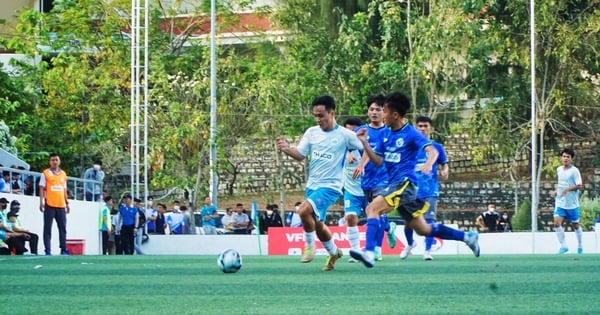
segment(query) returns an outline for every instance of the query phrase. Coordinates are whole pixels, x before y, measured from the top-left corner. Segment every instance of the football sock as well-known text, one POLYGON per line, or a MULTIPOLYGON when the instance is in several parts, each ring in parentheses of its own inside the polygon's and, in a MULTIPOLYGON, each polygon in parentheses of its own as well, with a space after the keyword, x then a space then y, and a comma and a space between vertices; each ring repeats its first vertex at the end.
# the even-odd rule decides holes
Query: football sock
POLYGON ((414 233, 413 229, 404 227, 404 232, 407 242, 407 246, 413 245, 414 242, 413 231, 414 233))
POLYGON ((563 226, 558 226, 560 227, 555 227, 555 230, 558 240, 562 247, 567 247, 567 245, 565 241, 565 236, 564 231, 562 227, 563 226))
MULTIPOLYGON (((425 251, 430 251, 431 248, 434 240, 434 237, 432 236, 426 236, 425 239, 425 251)), ((434 222, 434 220, 430 219, 426 219, 426 222, 430 224, 433 224, 434 222)))
POLYGON ((316 232, 314 231, 312 232, 304 232, 305 245, 310 247, 314 247, 315 245, 316 232))
POLYGON ((323 246, 327 251, 330 255, 332 255, 336 254, 337 250, 337 247, 331 238, 329 241, 321 242, 323 245, 323 246))
POLYGON ((442 224, 432 223, 434 224, 430 224, 432 229, 431 236, 435 237, 439 237, 443 239, 465 241, 466 235, 463 231, 454 229, 449 227, 442 224))
POLYGON ((582 248, 582 230, 581 226, 575 230, 575 232, 578 242, 578 248, 582 248))
POLYGON ((360 248, 360 242, 359 238, 360 238, 359 230, 357 226, 352 226, 354 227, 347 227, 347 235, 351 248, 354 249, 359 250, 360 248))
POLYGON ((379 221, 379 226, 377 231, 376 242, 376 246, 382 247, 383 239, 385 235, 385 228, 383 224, 382 223, 381 218, 379 221))
POLYGON ((368 251, 373 251, 376 245, 377 241, 378 231, 380 227, 380 222, 378 218, 369 218, 368 220, 367 218, 366 243, 365 250, 368 251))

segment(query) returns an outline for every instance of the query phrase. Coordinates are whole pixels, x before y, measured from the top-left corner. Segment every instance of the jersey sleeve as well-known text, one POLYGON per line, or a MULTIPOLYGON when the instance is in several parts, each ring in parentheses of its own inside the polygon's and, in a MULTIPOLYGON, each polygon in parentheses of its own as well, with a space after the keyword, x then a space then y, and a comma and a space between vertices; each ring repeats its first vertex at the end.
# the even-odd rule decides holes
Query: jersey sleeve
POLYGON ((304 134, 300 141, 296 147, 297 151, 305 158, 310 151, 310 147, 309 136, 312 131, 312 128, 309 128, 304 134))
POLYGON ((448 161, 446 153, 443 147, 440 143, 434 142, 433 141, 434 146, 437 150, 439 155, 438 156, 436 163, 440 165, 443 165, 448 163, 448 161))

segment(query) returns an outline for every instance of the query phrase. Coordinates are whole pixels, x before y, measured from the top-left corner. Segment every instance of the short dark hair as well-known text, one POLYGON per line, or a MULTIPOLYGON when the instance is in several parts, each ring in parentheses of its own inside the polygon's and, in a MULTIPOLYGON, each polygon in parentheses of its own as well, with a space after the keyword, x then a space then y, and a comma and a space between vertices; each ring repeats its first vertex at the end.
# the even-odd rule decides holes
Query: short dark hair
POLYGON ((302 204, 303 203, 299 201, 295 203, 295 206, 298 206, 302 204))
POLYGON ((573 149, 569 148, 565 148, 560 152, 560 156, 561 156, 565 153, 570 155, 572 157, 570 158, 575 158, 575 151, 573 149))
POLYGON ((55 152, 53 152, 49 154, 49 158, 55 157, 59 157, 59 154, 55 152))
POLYGON ((427 116, 418 116, 415 121, 416 121, 416 123, 424 122, 429 123, 432 127, 433 125, 433 123, 431 118, 427 116))
POLYGON ((113 199, 110 195, 108 195, 104 197, 104 202, 108 202, 113 199))
POLYGON ((400 92, 390 92, 386 97, 385 101, 385 105, 390 109, 396 112, 403 117, 408 113, 411 107, 410 101, 407 96, 400 92))
POLYGON ((333 97, 329 95, 316 96, 312 103, 312 106, 320 106, 320 105, 324 106, 327 111, 335 110, 336 105, 333 97))
POLYGON ((236 207, 239 206, 243 206, 243 204, 242 203, 238 203, 237 202, 236 207))
POLYGON ((101 166, 102 166, 102 161, 101 160, 97 160, 93 163, 101 166))
POLYGON ((350 117, 346 119, 344 123, 344 126, 348 125, 359 126, 363 125, 363 123, 361 119, 356 117, 350 117))
POLYGON ((371 104, 375 103, 378 105, 383 107, 385 102, 385 96, 381 94, 374 94, 367 97, 366 105, 368 109, 369 108, 371 104))

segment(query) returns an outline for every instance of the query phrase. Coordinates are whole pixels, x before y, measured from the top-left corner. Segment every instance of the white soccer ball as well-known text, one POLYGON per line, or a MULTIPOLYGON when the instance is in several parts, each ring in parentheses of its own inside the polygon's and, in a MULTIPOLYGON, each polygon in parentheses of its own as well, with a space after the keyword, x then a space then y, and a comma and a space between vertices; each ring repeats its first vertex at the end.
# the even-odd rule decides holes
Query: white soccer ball
POLYGON ((220 254, 217 259, 217 264, 221 271, 225 273, 234 273, 241 269, 242 265, 242 258, 240 254, 236 250, 232 249, 227 249, 220 254))

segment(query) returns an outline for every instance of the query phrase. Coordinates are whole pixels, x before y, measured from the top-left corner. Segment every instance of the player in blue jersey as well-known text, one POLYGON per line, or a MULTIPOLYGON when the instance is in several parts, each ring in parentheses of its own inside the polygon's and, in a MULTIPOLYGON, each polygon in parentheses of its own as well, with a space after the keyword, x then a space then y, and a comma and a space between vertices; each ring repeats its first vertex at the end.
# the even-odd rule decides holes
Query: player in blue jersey
MULTIPOLYGON (((426 152, 422 149, 417 156, 417 163, 415 171, 417 178, 417 186, 418 188, 416 197, 429 203, 429 210, 424 214, 425 222, 432 225, 435 221, 435 217, 437 204, 437 200, 439 196, 438 167, 441 166, 440 173, 443 180, 448 179, 448 162, 445 151, 442 145, 432 140, 432 144, 438 152, 438 156, 433 166, 431 174, 425 174, 419 170, 420 166, 427 161, 427 157, 426 152)), ((431 118, 426 116, 419 116, 416 120, 416 129, 420 132, 429 140, 433 130, 433 124, 431 118)), ((407 241, 407 245, 401 253, 399 258, 405 259, 410 255, 411 251, 416 245, 413 236, 413 228, 405 227, 404 231, 407 241)), ((425 249, 423 257, 424 260, 432 260, 431 252, 431 248, 434 240, 433 236, 425 236, 425 249)))
POLYGON ((415 183, 417 182, 415 172, 417 155, 422 149, 427 152, 427 159, 419 169, 425 174, 430 174, 433 166, 438 156, 437 150, 432 146, 430 141, 404 120, 411 106, 409 100, 403 93, 393 92, 386 96, 383 113, 385 124, 390 127, 390 131, 377 144, 374 150, 368 145, 366 128, 359 130, 357 134, 370 160, 377 166, 385 164, 389 178, 389 186, 374 191, 374 198, 367 208, 367 227, 365 251, 350 250, 351 256, 360 261, 368 268, 374 267, 374 250, 376 242, 377 231, 380 225, 379 216, 397 208, 406 225, 421 235, 439 237, 443 239, 464 241, 471 249, 477 258, 479 254, 478 235, 475 231, 466 233, 437 223, 429 224, 424 221, 423 214, 429 209, 429 204, 421 199, 416 198, 417 189, 415 183))
MULTIPOLYGON (((360 216, 365 210, 367 203, 364 193, 361 187, 361 177, 355 177, 354 173, 362 158, 362 150, 349 150, 347 154, 345 169, 344 188, 343 196, 344 204, 344 216, 348 240, 352 249, 360 250, 360 236, 358 226, 358 220, 360 216)), ((352 117, 347 119, 344 123, 345 128, 353 131, 362 125, 362 121, 358 118, 352 117)), ((358 262, 350 258, 349 262, 358 262)))
POLYGON ((288 141, 281 136, 277 138, 277 145, 279 150, 296 160, 301 161, 309 156, 308 175, 305 196, 306 198, 299 207, 298 211, 304 231, 305 248, 300 262, 307 263, 314 259, 315 251, 315 236, 319 239, 329 254, 322 270, 326 271, 333 270, 336 260, 342 257, 342 253, 333 242, 331 232, 324 222, 329 207, 337 201, 341 194, 343 184, 345 159, 347 150, 362 150, 363 146, 354 132, 338 125, 335 118, 335 100, 330 96, 324 95, 315 98, 312 103, 312 111, 318 126, 314 126, 307 129, 299 143, 296 147, 291 147, 288 141))
MULTIPOLYGON (((386 187, 388 184, 387 177, 387 171, 383 165, 377 166, 373 165, 365 155, 364 158, 356 169, 354 175, 355 178, 362 175, 361 186, 365 195, 367 202, 373 201, 373 192, 376 187, 386 187)), ((383 122, 383 109, 385 96, 378 94, 369 96, 366 103, 367 107, 367 113, 370 121, 367 127, 367 138, 372 150, 381 137, 387 133, 389 129, 383 122)), ((388 242, 391 248, 395 248, 396 240, 395 234, 396 224, 388 221, 387 214, 383 214, 380 218, 380 227, 377 233, 377 243, 375 247, 375 260, 382 260, 381 249, 385 232, 387 232, 388 242)))

